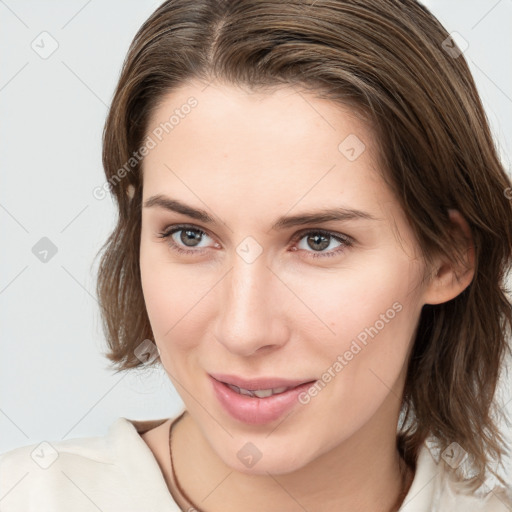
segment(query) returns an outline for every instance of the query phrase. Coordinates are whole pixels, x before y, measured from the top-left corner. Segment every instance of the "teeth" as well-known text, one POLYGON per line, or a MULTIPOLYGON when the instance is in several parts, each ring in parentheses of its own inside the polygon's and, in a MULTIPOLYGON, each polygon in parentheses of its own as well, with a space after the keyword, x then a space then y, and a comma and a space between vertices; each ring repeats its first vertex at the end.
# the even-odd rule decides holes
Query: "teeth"
POLYGON ((282 387, 260 390, 248 390, 243 388, 239 388, 238 386, 227 384, 231 389, 240 394, 241 394, 253 397, 264 398, 269 397, 273 395, 282 393, 290 388, 287 387, 282 387))
POLYGON ((271 389, 267 389, 265 390, 255 390, 254 393, 258 398, 263 398, 268 397, 273 395, 273 390, 271 389))

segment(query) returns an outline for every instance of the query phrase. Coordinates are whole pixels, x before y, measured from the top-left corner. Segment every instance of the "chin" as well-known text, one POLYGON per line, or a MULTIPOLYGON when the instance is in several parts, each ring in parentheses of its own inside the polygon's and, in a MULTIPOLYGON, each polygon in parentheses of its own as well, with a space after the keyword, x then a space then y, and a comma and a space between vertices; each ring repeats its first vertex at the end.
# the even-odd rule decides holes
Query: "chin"
POLYGON ((268 473, 275 475, 291 473, 300 469, 316 458, 316 454, 312 453, 306 452, 304 448, 305 443, 294 443, 289 449, 277 439, 275 440, 276 446, 272 442, 267 442, 264 447, 256 440, 252 441, 238 438, 235 438, 230 446, 220 447, 220 452, 216 452, 226 465, 235 471, 250 475, 268 475, 268 473))

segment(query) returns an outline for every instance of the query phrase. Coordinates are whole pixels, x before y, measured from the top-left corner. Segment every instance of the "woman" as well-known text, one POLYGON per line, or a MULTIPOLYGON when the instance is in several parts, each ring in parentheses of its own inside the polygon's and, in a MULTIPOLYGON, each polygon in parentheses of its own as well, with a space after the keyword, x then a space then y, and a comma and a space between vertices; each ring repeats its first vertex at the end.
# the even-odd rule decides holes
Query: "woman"
POLYGON ((105 245, 97 281, 109 350, 106 356, 121 370, 161 363, 186 405, 180 416, 144 422, 119 418, 104 438, 88 438, 13 450, 0 458, 5 510, 72 510, 351 511, 512 510, 511 489, 495 467, 506 451, 494 398, 512 324, 512 308, 503 283, 512 258, 512 185, 498 158, 471 74, 456 44, 430 12, 414 0, 256 1, 180 1, 164 2, 141 27, 129 50, 105 126, 103 159, 108 189, 119 204, 119 222, 105 245), (484 482, 491 473, 496 481, 492 489, 484 482))

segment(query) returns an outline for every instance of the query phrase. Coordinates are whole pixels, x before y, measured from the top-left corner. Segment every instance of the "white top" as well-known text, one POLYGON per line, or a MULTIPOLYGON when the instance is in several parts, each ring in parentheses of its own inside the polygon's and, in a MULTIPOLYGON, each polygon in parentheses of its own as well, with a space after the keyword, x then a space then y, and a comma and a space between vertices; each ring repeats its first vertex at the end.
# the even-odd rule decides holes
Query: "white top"
MULTIPOLYGON (((0 511, 5 512, 36 512, 177 512, 181 510, 172 496, 156 459, 140 434, 162 423, 168 419, 140 421, 119 417, 111 425, 106 436, 78 438, 49 443, 45 441, 40 443, 16 448, 0 455, 0 511)), ((443 470, 444 461, 437 465, 426 444, 420 450, 414 479, 399 512, 512 512, 512 499, 509 493, 495 491, 490 493, 485 499, 455 493, 449 481, 449 474, 443 470)))

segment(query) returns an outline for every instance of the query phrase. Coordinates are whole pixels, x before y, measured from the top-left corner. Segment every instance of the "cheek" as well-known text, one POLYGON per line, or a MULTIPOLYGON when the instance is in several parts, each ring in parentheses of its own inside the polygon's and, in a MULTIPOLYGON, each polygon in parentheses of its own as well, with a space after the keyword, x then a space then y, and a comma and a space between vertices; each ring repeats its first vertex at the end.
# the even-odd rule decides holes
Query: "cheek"
POLYGON ((346 267, 329 273, 311 272, 302 272, 300 279, 290 275, 290 280, 294 279, 294 292, 308 307, 311 313, 305 319, 311 324, 307 327, 314 339, 316 330, 318 343, 328 352, 348 349, 352 339, 358 337, 364 342, 365 336, 370 337, 366 330, 376 325, 380 338, 399 337, 408 322, 402 323, 403 317, 409 316, 398 310, 414 309, 417 295, 411 292, 418 278, 417 271, 405 257, 400 258, 393 251, 352 259, 346 267))
POLYGON ((200 339, 197 333, 203 323, 208 305, 208 292, 212 287, 212 279, 207 277, 207 272, 202 277, 192 265, 180 265, 170 262, 165 248, 159 244, 157 248, 141 248, 140 264, 141 270, 141 281, 145 304, 156 343, 160 350, 163 358, 165 353, 176 352, 190 348, 200 339))
POLYGON ((172 332, 173 327, 184 312, 182 310, 183 302, 177 299, 184 290, 178 272, 172 272, 172 268, 165 264, 161 255, 167 251, 163 244, 157 243, 158 247, 152 247, 148 242, 147 246, 141 245, 140 263, 142 288, 147 312, 157 344, 161 344, 164 339, 172 332))
POLYGON ((401 387, 405 373, 407 356, 414 328, 410 312, 404 307, 400 310, 400 304, 395 303, 395 309, 390 309, 385 317, 389 321, 380 320, 369 322, 361 329, 359 325, 351 328, 357 335, 344 339, 340 345, 340 349, 331 355, 330 360, 334 361, 328 366, 329 375, 323 374, 320 381, 330 379, 325 389, 326 399, 323 404, 327 407, 332 425, 343 425, 342 432, 333 432, 334 436, 347 435, 358 430, 375 415, 385 402, 399 408, 401 397, 401 387))
POLYGON ((326 394, 335 393, 337 401, 349 405, 358 414, 378 406, 400 375, 410 347, 419 315, 418 295, 412 291, 419 277, 416 269, 405 258, 400 259, 393 255, 387 257, 380 255, 379 262, 367 262, 359 267, 346 270, 336 280, 332 277, 312 282, 303 281, 300 292, 306 303, 314 305, 314 312, 325 326, 312 335, 311 342, 318 361, 323 361, 323 366, 316 369, 323 373, 322 380, 329 389, 326 394))

